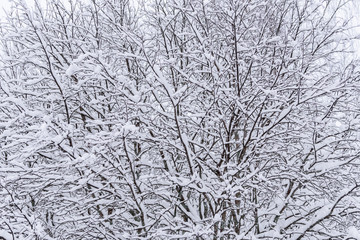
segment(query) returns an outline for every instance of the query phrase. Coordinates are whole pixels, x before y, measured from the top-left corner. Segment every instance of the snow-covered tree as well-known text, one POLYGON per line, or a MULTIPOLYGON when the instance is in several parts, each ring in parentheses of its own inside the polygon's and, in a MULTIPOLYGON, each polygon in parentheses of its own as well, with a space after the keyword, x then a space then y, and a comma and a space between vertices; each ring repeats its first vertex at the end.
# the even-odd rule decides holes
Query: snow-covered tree
POLYGON ((0 226, 10 239, 312 239, 356 239, 360 228, 359 183, 360 130, 358 89, 360 76, 356 62, 347 61, 353 56, 347 52, 347 22, 342 10, 348 2, 343 0, 181 0, 130 1, 126 0, 72 1, 67 3, 57 0, 48 2, 45 8, 36 3, 34 7, 27 7, 23 1, 14 1, 14 7, 1 27, 0 113, 0 226))

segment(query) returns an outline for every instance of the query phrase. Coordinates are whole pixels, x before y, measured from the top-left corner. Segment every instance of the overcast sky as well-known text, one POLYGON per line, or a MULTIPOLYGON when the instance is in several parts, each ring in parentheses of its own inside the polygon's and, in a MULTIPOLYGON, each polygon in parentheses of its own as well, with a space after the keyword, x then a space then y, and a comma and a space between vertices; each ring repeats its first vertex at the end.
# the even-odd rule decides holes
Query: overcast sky
POLYGON ((2 0, 0 5, 1 7, 0 16, 3 16, 4 14, 3 10, 6 9, 8 9, 10 5, 9 1, 7 0, 2 0))

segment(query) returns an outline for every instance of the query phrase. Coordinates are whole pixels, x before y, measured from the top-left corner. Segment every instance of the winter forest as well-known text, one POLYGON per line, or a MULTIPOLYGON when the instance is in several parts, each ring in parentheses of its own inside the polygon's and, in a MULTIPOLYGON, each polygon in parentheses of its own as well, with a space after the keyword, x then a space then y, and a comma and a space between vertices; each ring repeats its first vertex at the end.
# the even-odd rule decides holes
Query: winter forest
POLYGON ((45 5, 35 1, 31 6, 20 0, 13 0, 11 9, 0 26, 0 239, 13 240, 117 240, 136 239, 243 240, 276 239, 281 240, 360 239, 360 67, 351 49, 351 9, 355 0, 71 0, 48 0, 45 5))

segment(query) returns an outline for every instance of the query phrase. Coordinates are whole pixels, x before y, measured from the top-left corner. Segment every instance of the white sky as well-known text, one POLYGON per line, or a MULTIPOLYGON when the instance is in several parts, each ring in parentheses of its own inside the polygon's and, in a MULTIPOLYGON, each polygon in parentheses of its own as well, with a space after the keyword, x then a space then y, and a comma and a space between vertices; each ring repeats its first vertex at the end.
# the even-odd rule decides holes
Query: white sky
POLYGON ((8 0, 0 0, 1 1, 0 5, 1 9, 0 12, 0 16, 3 16, 4 15, 4 11, 2 10, 7 9, 11 8, 10 7, 10 4, 8 0))

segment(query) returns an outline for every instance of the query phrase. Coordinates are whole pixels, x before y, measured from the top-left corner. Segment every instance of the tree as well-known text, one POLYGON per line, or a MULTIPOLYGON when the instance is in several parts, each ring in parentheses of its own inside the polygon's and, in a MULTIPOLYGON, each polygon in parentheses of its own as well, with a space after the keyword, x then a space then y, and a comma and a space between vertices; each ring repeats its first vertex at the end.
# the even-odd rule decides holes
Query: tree
POLYGON ((135 4, 128 1, 101 0, 88 2, 71 1, 65 6, 62 1, 48 1, 46 9, 37 4, 31 9, 18 0, 2 29, 0 130, 1 226, 15 239, 342 239, 353 237, 359 227, 359 198, 358 177, 359 153, 358 88, 359 72, 354 61, 345 67, 339 55, 345 50, 347 23, 339 14, 347 1, 271 0, 265 1, 215 0, 153 1, 135 4))

